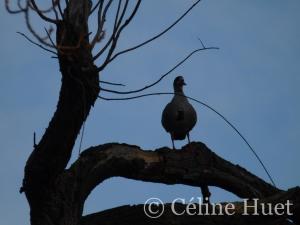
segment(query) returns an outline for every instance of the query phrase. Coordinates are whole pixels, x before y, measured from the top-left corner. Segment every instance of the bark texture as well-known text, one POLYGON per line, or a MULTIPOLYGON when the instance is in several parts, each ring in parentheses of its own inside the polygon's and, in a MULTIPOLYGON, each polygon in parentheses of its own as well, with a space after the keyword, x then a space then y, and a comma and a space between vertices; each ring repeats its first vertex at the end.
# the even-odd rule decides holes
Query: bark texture
MULTIPOLYGON (((277 224, 277 220, 281 223, 287 218, 299 221, 300 189, 296 188, 286 191, 279 190, 241 167, 233 164, 219 157, 204 144, 200 142, 194 142, 185 146, 180 150, 174 150, 167 148, 161 148, 154 151, 145 151, 136 146, 115 143, 102 145, 90 148, 83 152, 80 157, 65 173, 62 177, 62 180, 72 177, 78 177, 81 198, 83 204, 86 198, 94 188, 106 179, 117 176, 149 182, 154 182, 168 184, 183 184, 198 187, 202 185, 217 186, 229 191, 242 198, 259 198, 261 202, 276 204, 277 203, 285 203, 288 199, 293 203, 292 210, 294 216, 290 217, 284 215, 280 217, 253 217, 237 215, 233 217, 218 217, 199 216, 188 219, 184 216, 179 217, 181 222, 178 222, 178 216, 172 216, 171 211, 167 210, 163 217, 155 221, 145 218, 143 210, 143 206, 126 206, 84 217, 83 221, 85 224, 92 218, 101 224, 105 221, 105 224, 113 223, 120 217, 120 221, 130 221, 127 223, 139 224, 143 218, 151 224, 161 223, 166 224, 176 221, 180 224, 209 224, 218 221, 230 222, 235 221, 236 224, 254 224, 254 221, 264 224, 270 223, 277 224), (110 214, 118 216, 110 221, 106 216, 110 214)), ((236 203, 237 207, 241 203, 236 203)), ((96 224, 94 221, 90 224, 96 224)))
MULTIPOLYGON (((94 64, 88 40, 88 28, 86 16, 88 6, 86 1, 70 0, 67 8, 64 13, 64 20, 58 21, 57 26, 56 40, 58 53, 58 57, 62 78, 62 82, 59 99, 56 111, 51 120, 41 140, 35 147, 26 164, 22 190, 26 195, 30 206, 31 222, 32 225, 43 224, 78 224, 82 211, 80 204, 77 204, 76 193, 66 196, 57 181, 69 161, 75 141, 80 130, 91 109, 97 98, 99 91, 99 76, 97 68, 94 64)), ((71 188, 69 192, 76 192, 75 188, 71 188)))
POLYGON ((107 144, 89 148, 81 154, 81 156, 71 167, 65 174, 72 174, 79 170, 80 172, 80 179, 82 183, 82 192, 86 197, 99 183, 108 178, 115 176, 119 176, 131 179, 168 184, 183 184, 198 187, 202 185, 217 186, 237 195, 242 198, 253 197, 259 198, 271 196, 281 191, 236 164, 235 165, 219 157, 204 144, 200 142, 194 142, 184 147, 180 150, 172 150, 168 148, 161 148, 154 151, 146 151, 141 149, 137 146, 122 144, 107 144))

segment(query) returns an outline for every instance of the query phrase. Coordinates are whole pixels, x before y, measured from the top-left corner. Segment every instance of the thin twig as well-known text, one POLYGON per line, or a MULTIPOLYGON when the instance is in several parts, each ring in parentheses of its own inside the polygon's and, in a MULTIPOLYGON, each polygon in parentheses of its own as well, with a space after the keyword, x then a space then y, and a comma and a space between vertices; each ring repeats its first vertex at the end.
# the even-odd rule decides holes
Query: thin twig
POLYGON ((126 86, 126 85, 119 83, 108 82, 106 81, 101 80, 98 82, 111 85, 120 86, 126 86))
POLYGON ((115 30, 117 26, 118 20, 119 15, 121 6, 121 0, 119 0, 117 10, 114 21, 114 30, 115 30))
POLYGON ((136 90, 128 91, 118 91, 106 89, 101 87, 101 90, 104 91, 113 93, 118 94, 130 94, 140 92, 145 90, 151 87, 152 87, 157 84, 164 78, 176 69, 181 65, 193 55, 198 52, 200 51, 214 49, 220 49, 217 47, 209 47, 207 48, 203 48, 197 49, 188 54, 186 57, 174 66, 167 72, 161 76, 158 80, 142 88, 136 90))
POLYGON ((45 41, 49 38, 46 36, 47 37, 42 37, 35 31, 30 22, 30 18, 29 13, 30 13, 29 6, 29 2, 27 2, 26 9, 24 13, 25 18, 25 22, 28 29, 31 33, 41 44, 51 48, 53 48, 53 46, 47 42, 45 41))
POLYGON ((58 15, 58 13, 55 8, 57 6, 54 4, 58 4, 54 2, 56 1, 54 0, 52 0, 52 8, 55 15, 56 20, 58 21, 59 20, 58 15))
POLYGON ((93 14, 93 13, 97 8, 100 4, 100 1, 102 5, 104 1, 105 0, 99 0, 96 4, 92 9, 90 12, 90 15, 93 14))
MULTIPOLYGON (((18 0, 17 4, 20 10, 26 10, 26 6, 24 7, 21 5, 21 0, 18 0)), ((26 4, 25 5, 26 5, 26 4)))
POLYGON ((199 40, 203 48, 205 48, 205 46, 200 38, 198 37, 197 39, 199 40))
MULTIPOLYGON (((124 50, 117 53, 112 57, 111 58, 107 64, 112 61, 117 57, 121 55, 139 48, 157 39, 166 33, 170 30, 186 16, 201 0, 199 0, 195 2, 189 9, 185 11, 185 13, 181 16, 172 24, 164 30, 158 34, 151 38, 135 46, 124 50)), ((100 69, 99 70, 100 72, 100 69)))
POLYGON ((26 38, 28 41, 37 46, 41 48, 46 51, 50 52, 56 55, 57 55, 57 53, 53 51, 46 48, 40 44, 37 43, 32 40, 23 33, 21 32, 16 32, 26 38))
MULTIPOLYGON (((54 4, 54 6, 52 5, 48 8, 46 9, 40 9, 38 10, 42 13, 47 13, 45 14, 52 12, 53 10, 53 8, 55 6, 56 8, 56 6, 59 2, 61 0, 55 0, 54 4)), ((25 1, 29 3, 29 8, 34 11, 36 11, 36 10, 32 4, 30 4, 31 0, 27 0, 25 1)))
POLYGON ((25 9, 21 7, 20 2, 20 0, 18 1, 18 5, 19 9, 18 10, 14 10, 10 8, 10 5, 9 0, 5 0, 5 7, 7 11, 11 14, 16 14, 21 13, 25 11, 25 9))
POLYGON ((49 31, 45 28, 44 28, 50 41, 55 49, 57 49, 57 47, 51 37, 51 35, 49 31))
POLYGON ((118 22, 117 27, 121 27, 120 26, 122 22, 124 17, 127 10, 128 5, 129 1, 130 0, 126 0, 126 1, 123 8, 121 15, 118 22))
POLYGON ((31 3, 34 9, 41 18, 46 21, 51 23, 56 24, 58 23, 58 21, 45 16, 42 12, 38 7, 36 4, 35 0, 29 0, 31 3))
POLYGON ((118 22, 111 35, 109 39, 104 46, 94 57, 94 59, 95 59, 102 55, 103 53, 111 43, 115 36, 116 31, 118 30, 123 19, 126 12, 129 0, 126 0, 126 1, 122 10, 122 12, 118 22))
MULTIPOLYGON (((24 13, 25 19, 25 23, 28 29, 33 36, 44 46, 52 48, 53 46, 46 41, 47 40, 47 36, 45 37, 41 37, 34 29, 31 24, 29 15, 31 10, 35 11, 33 12, 38 12, 34 6, 32 5, 36 3, 32 0, 26 0, 25 2, 25 6, 22 6, 21 1, 22 0, 18 0, 17 3, 19 10, 14 10, 10 9, 9 4, 9 0, 5 0, 5 4, 6 10, 10 13, 16 14, 17 13, 24 13)), ((49 9, 43 10, 39 10, 39 11, 41 14, 49 12, 51 12, 56 5, 58 4, 59 0, 52 0, 52 5, 49 9)))
POLYGON ((63 21, 64 15, 63 17, 63 12, 61 7, 60 0, 58 0, 58 8, 62 19, 63 21))
MULTIPOLYGON (((115 36, 113 37, 111 46, 104 62, 98 69, 98 71, 100 71, 108 64, 112 61, 111 58, 113 53, 115 49, 120 35, 123 29, 128 26, 136 14, 141 3, 141 0, 138 0, 131 14, 122 25, 115 33, 115 36)), ((99 55, 97 54, 93 59, 95 60, 99 55)))
POLYGON ((91 48, 94 48, 95 44, 101 40, 103 33, 103 27, 106 20, 106 15, 109 8, 111 6, 112 0, 110 0, 106 5, 104 8, 103 12, 102 14, 103 5, 104 1, 101 2, 98 11, 98 24, 97 31, 91 43, 91 48))

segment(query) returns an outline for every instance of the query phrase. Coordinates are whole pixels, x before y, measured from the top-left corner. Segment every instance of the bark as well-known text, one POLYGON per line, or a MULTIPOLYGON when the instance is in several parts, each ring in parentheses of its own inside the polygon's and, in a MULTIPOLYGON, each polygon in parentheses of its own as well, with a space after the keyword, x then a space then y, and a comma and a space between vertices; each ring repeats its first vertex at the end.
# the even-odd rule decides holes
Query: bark
POLYGON ((91 51, 88 43, 88 32, 87 19, 85 18, 87 6, 85 1, 71 0, 68 7, 65 11, 63 21, 59 21, 57 28, 56 39, 58 51, 58 57, 62 78, 62 82, 59 99, 56 110, 41 140, 35 147, 26 164, 22 190, 26 195, 30 206, 31 224, 78 224, 82 209, 76 205, 77 199, 66 199, 66 203, 73 205, 67 207, 64 201, 65 197, 61 192, 61 188, 57 183, 57 178, 64 170, 71 156, 72 150, 77 136, 90 110, 97 98, 99 91, 99 75, 96 67, 93 62, 91 51))
MULTIPOLYGON (((194 186, 207 185, 220 187, 233 193, 243 198, 259 198, 261 202, 280 203, 285 203, 286 199, 294 203, 292 210, 294 216, 288 218, 295 221, 299 221, 300 190, 297 188, 286 191, 279 190, 241 167, 233 164, 219 157, 202 143, 198 142, 194 142, 184 147, 180 150, 173 150, 166 148, 161 148, 154 151, 145 151, 136 146, 112 143, 89 148, 81 154, 80 158, 60 177, 61 182, 61 186, 65 186, 68 191, 70 190, 70 184, 78 183, 74 188, 78 189, 78 198, 83 206, 85 200, 92 190, 103 181, 111 177, 117 176, 149 182, 155 182, 167 184, 184 184, 194 186)), ((185 216, 180 217, 172 215, 170 210, 167 210, 163 217, 154 221, 147 218, 142 210, 143 206, 126 206, 114 209, 83 217, 82 224, 120 224, 121 222, 125 224, 171 224, 177 221, 176 224, 211 224, 222 221, 225 223, 240 224, 283 224, 288 216, 285 214, 279 218, 275 217, 259 217, 241 216, 239 215, 226 217, 202 216, 193 217, 185 216)))
POLYGON ((131 179, 168 184, 183 184, 198 187, 202 185, 217 186, 237 195, 242 198, 259 198, 271 196, 281 191, 258 177, 252 174, 238 165, 235 165, 223 159, 210 150, 206 145, 200 142, 194 142, 178 150, 172 150, 168 148, 161 148, 154 151, 145 151, 136 146, 124 144, 107 144, 89 148, 81 154, 81 156, 64 175, 74 174, 76 171, 80 171, 80 182, 81 180, 83 198, 86 198, 90 192, 101 182, 110 177, 119 176, 131 179))

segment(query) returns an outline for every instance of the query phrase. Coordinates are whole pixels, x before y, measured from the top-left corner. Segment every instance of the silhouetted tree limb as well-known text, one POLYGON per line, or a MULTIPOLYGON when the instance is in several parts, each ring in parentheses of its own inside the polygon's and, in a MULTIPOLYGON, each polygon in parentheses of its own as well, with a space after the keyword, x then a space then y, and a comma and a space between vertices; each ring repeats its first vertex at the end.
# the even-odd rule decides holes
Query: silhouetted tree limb
MULTIPOLYGON (((49 18, 48 18, 44 15, 45 13, 54 12, 56 6, 60 6, 60 1, 56 0, 57 1, 52 0, 52 5, 50 8, 43 10, 38 9, 36 4, 35 1, 29 0, 24 0, 23 6, 20 0, 17 1, 17 9, 12 9, 10 5, 10 1, 9 0, 5 0, 5 6, 7 11, 12 14, 17 14, 24 13, 25 23, 29 31, 38 42, 44 46, 47 47, 56 48, 51 43, 47 42, 48 38, 47 34, 45 37, 44 37, 39 34, 33 27, 31 22, 30 15, 31 12, 37 13, 41 16, 43 16, 40 18, 45 18, 45 21, 48 22, 56 24, 58 23, 58 20, 53 20, 49 18)), ((51 25, 50 27, 47 31, 50 35, 53 31, 53 27, 51 25)), ((32 43, 35 42, 30 39, 30 38, 26 36, 32 43)))
MULTIPOLYGON (((44 20, 47 22, 54 23, 52 24, 57 24, 58 21, 54 19, 52 19, 44 15, 42 11, 40 10, 35 1, 36 0, 30 0, 30 2, 28 3, 32 4, 34 11, 36 11, 39 16, 44 20)), ((51 9, 53 9, 53 11, 55 11, 54 6, 55 8, 55 4, 52 2, 53 3, 51 9)))
POLYGON ((242 198, 259 198, 271 196, 281 191, 261 179, 247 171, 238 165, 235 165, 221 158, 200 142, 194 142, 178 151, 167 148, 161 148, 154 151, 144 151, 137 146, 133 146, 124 144, 108 144, 92 147, 83 152, 80 157, 65 174, 69 177, 68 173, 74 174, 76 170, 80 170, 80 179, 82 183, 81 193, 86 197, 98 184, 111 177, 119 176, 131 179, 168 184, 183 184, 198 187, 203 184, 211 186, 216 186, 226 190, 242 198))
POLYGON ((46 51, 51 53, 55 55, 57 55, 57 54, 56 52, 49 49, 48 49, 42 45, 35 42, 28 37, 28 36, 21 32, 16 32, 22 36, 31 43, 46 51))
POLYGON ((141 92, 152 87, 156 85, 163 80, 163 79, 174 71, 185 62, 192 56, 196 53, 206 50, 217 50, 220 48, 216 47, 207 47, 203 46, 202 48, 196 49, 189 53, 185 58, 180 61, 168 71, 159 77, 160 78, 150 84, 138 89, 129 91, 118 91, 101 87, 102 92, 103 91, 112 93, 117 94, 131 94, 141 92))
MULTIPOLYGON (((122 25, 121 26, 122 18, 123 17, 121 17, 119 22, 115 22, 114 28, 113 29, 113 33, 111 38, 109 41, 111 44, 105 59, 101 66, 98 69, 99 73, 102 70, 114 59, 112 55, 113 55, 114 52, 116 47, 121 33, 130 23, 135 16, 140 6, 141 2, 141 0, 137 0, 137 1, 134 8, 131 13, 122 25)), ((94 56, 94 60, 98 58, 103 50, 102 49, 99 53, 94 56)), ((116 21, 117 21, 118 13, 117 11, 116 17, 116 21)), ((125 15, 125 11, 124 10, 124 14, 121 15, 125 15)))
MULTIPOLYGON (((201 0, 197 0, 195 3, 190 6, 188 10, 185 11, 183 15, 182 15, 169 26, 161 32, 147 40, 137 45, 127 49, 121 51, 117 53, 112 57, 111 57, 110 61, 112 61, 117 57, 121 55, 137 49, 143 46, 148 44, 157 39, 166 33, 179 23, 195 6, 200 3, 201 0)), ((99 69, 100 71, 104 68, 100 67, 99 69)))
MULTIPOLYGON (((259 198, 260 202, 277 203, 284 203, 288 200, 292 201, 294 205, 292 209, 295 216, 288 219, 299 220, 300 190, 298 187, 287 191, 280 190, 267 183, 238 165, 235 165, 219 157, 202 143, 198 142, 194 142, 178 150, 172 150, 168 148, 161 148, 154 151, 145 151, 136 146, 115 143, 102 145, 90 148, 83 152, 80 157, 64 174, 60 179, 63 180, 77 180, 78 184, 75 186, 80 188, 80 197, 82 204, 93 189, 102 182, 111 177, 119 176, 131 179, 168 184, 184 184, 192 186, 208 185, 220 187, 233 193, 242 198, 259 198)), ((167 224, 178 219, 167 210, 166 215, 156 221, 148 218, 144 215, 143 206, 136 206, 132 207, 127 206, 91 215, 83 218, 83 224, 87 225, 100 224, 122 224, 115 221, 117 217, 124 224, 139 224, 138 222, 145 224, 167 224), (115 219, 112 215, 118 215, 115 219), (108 219, 107 215, 111 215, 108 219)), ((278 221, 282 223, 283 219, 288 218, 285 214, 279 219, 277 218, 242 216, 241 203, 235 203, 237 209, 235 217, 196 217, 188 218, 184 216, 180 218, 181 224, 198 224, 198 222, 206 222, 205 224, 224 220, 224 224, 244 224, 253 224, 254 222, 272 224, 271 222, 278 221)))
MULTIPOLYGON (((98 71, 102 71, 105 67, 106 66, 116 58, 121 55, 137 49, 152 42, 160 37, 169 31, 175 26, 184 18, 188 15, 188 14, 195 6, 199 4, 201 0, 198 0, 193 4, 176 20, 169 26, 165 29, 156 35, 141 43, 129 48, 116 53, 113 55, 119 36, 122 30, 130 23, 138 9, 139 5, 141 2, 137 1, 136 7, 134 9, 131 15, 124 23, 119 29, 114 29, 114 31, 111 37, 111 38, 107 44, 109 44, 112 40, 112 43, 108 54, 104 62, 98 69, 98 71)), ((100 51, 94 57, 95 60, 101 55, 107 47, 107 45, 100 51)), ((119 27, 122 20, 122 15, 121 17, 118 24, 113 28, 117 28, 119 27)), ((124 8, 125 10, 123 10, 124 14, 125 14, 126 9, 127 3, 126 1, 124 8)))
MULTIPOLYGON (((299 223, 300 191, 298 187, 287 191, 280 190, 267 183, 239 166, 222 159, 200 142, 194 142, 178 150, 172 150, 168 148, 161 148, 154 151, 143 150, 136 146, 115 143, 102 145, 90 148, 82 152, 80 158, 68 169, 64 171, 54 180, 52 190, 48 190, 49 198, 46 205, 47 213, 46 215, 59 224, 64 224, 72 219, 81 220, 81 224, 87 225, 106 224, 129 224, 171 224, 177 222, 177 224, 209 224, 220 223, 224 220, 224 224, 275 224, 284 224, 288 215, 283 215, 278 218, 273 217, 263 217, 239 216, 239 210, 236 216, 225 217, 208 217, 174 216, 167 207, 166 214, 159 219, 155 220, 149 220, 142 210, 143 206, 138 206, 132 207, 126 206, 82 217, 82 212, 85 200, 92 190, 103 181, 111 177, 120 176, 127 178, 150 182, 156 182, 168 184, 184 184, 192 186, 198 186, 202 184, 206 184, 220 187, 244 198, 258 198, 264 202, 275 203, 284 202, 288 200, 292 201, 294 205, 292 209, 294 216, 290 218, 299 223), (117 217, 119 221, 116 222, 117 217)), ((237 207, 241 203, 235 203, 237 207)))

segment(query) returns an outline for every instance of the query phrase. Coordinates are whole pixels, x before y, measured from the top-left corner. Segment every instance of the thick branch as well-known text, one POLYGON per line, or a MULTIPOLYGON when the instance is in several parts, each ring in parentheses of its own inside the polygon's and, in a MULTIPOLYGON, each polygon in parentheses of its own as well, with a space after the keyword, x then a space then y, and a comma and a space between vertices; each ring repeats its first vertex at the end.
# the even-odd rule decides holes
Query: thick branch
POLYGON ((271 196, 281 191, 276 188, 254 175, 253 175, 238 165, 235 165, 219 157, 201 142, 193 143, 184 147, 178 151, 167 148, 161 148, 154 151, 144 151, 137 146, 133 146, 124 144, 108 144, 90 148, 82 153, 80 157, 67 172, 68 176, 71 174, 76 174, 76 171, 80 170, 80 177, 82 189, 83 199, 101 182, 111 177, 119 176, 131 179, 168 184, 184 184, 198 187, 202 185, 217 186, 244 198, 263 197, 271 196))
MULTIPOLYGON (((219 157, 201 142, 194 142, 178 150, 172 150, 168 148, 161 148, 154 151, 145 151, 136 146, 124 144, 108 144, 92 147, 83 152, 80 157, 61 178, 61 180, 78 181, 77 189, 80 186, 80 195, 82 205, 89 193, 100 183, 106 179, 116 176, 150 182, 157 182, 167 184, 184 184, 197 187, 203 185, 217 186, 233 193, 240 197, 249 199, 258 198, 260 203, 285 203, 288 199, 293 203, 292 210, 293 216, 289 216, 285 214, 279 217, 259 217, 240 216, 244 213, 241 202, 235 203, 236 209, 234 217, 191 217, 187 215, 180 217, 174 216, 170 210, 170 205, 166 205, 166 212, 163 217, 155 221, 151 220, 145 216, 142 205, 130 207, 126 206, 98 213, 83 217, 82 224, 86 225, 107 224, 121 224, 116 221, 122 221, 122 224, 169 224, 173 221, 179 221, 179 224, 215 224, 212 222, 222 222, 222 224, 253 224, 255 220, 255 224, 290 224, 284 220, 287 218, 299 221, 300 191, 299 187, 286 191, 282 191, 265 182, 238 165, 235 165, 219 157)), ((252 211, 247 211, 251 215, 252 211)), ((257 211, 260 212, 260 206, 257 211)))

